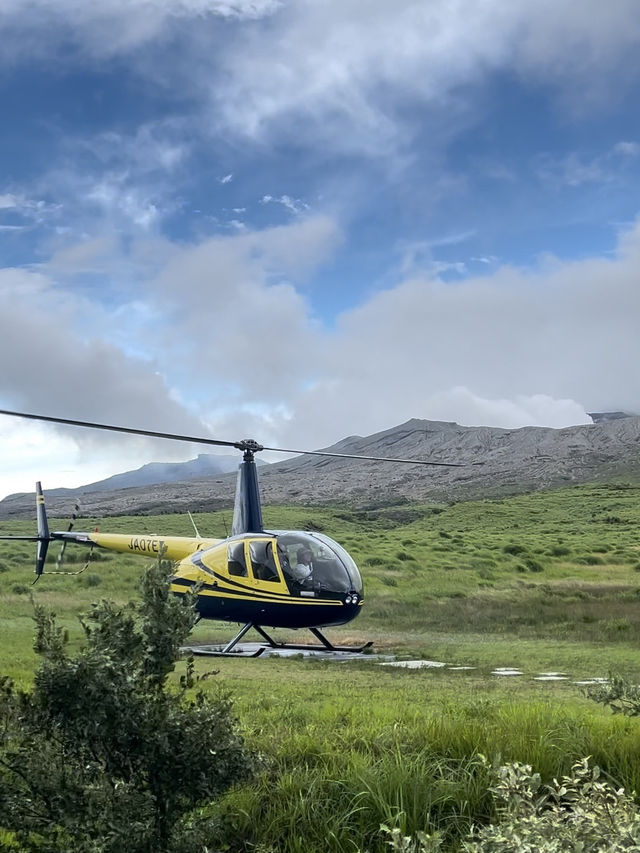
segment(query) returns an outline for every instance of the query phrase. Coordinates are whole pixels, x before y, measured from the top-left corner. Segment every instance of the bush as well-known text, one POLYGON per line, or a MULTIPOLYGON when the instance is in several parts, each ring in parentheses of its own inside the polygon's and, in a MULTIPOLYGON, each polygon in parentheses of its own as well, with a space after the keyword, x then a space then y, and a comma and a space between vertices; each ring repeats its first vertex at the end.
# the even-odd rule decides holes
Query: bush
POLYGON ((37 606, 35 649, 41 660, 31 692, 17 690, 7 678, 0 679, 0 820, 4 829, 12 832, 21 850, 74 851, 78 853, 149 853, 173 851, 174 826, 196 806, 207 803, 250 772, 251 762, 233 726, 228 700, 222 696, 212 699, 199 692, 191 698, 187 691, 195 685, 193 662, 189 661, 178 689, 170 689, 167 683, 182 645, 196 620, 192 600, 169 596, 169 567, 159 562, 143 578, 141 602, 121 607, 106 601, 96 604, 83 623, 86 644, 74 657, 67 653, 65 632, 56 623, 54 615, 37 606))
POLYGON ((611 709, 613 713, 618 713, 629 717, 640 716, 640 687, 629 683, 625 678, 614 674, 610 676, 608 682, 591 685, 586 689, 585 694, 588 698, 611 709))
POLYGON ((511 853, 515 851, 533 851, 597 853, 606 849, 610 853, 626 850, 637 850, 640 837, 640 817, 633 798, 600 778, 599 767, 590 768, 586 758, 573 767, 571 776, 567 776, 549 786, 542 785, 539 774, 534 774, 530 765, 515 763, 501 767, 495 773, 495 782, 491 790, 495 798, 499 821, 476 831, 472 840, 465 843, 462 849, 471 853, 511 853))
MULTIPOLYGON (((465 853, 570 853, 600 853, 605 850, 611 853, 640 850, 640 815, 632 797, 601 779, 599 767, 590 768, 586 758, 572 767, 572 773, 549 786, 543 785, 540 777, 529 765, 517 763, 507 764, 493 770, 494 783, 490 790, 494 798, 498 820, 486 826, 474 829, 459 849, 465 853)), ((444 850, 442 835, 419 833, 414 837, 403 836, 399 829, 382 826, 381 831, 387 836, 389 847, 395 853, 434 853, 444 850)))
POLYGON ((506 545, 502 549, 504 553, 515 556, 525 553, 527 549, 523 546, 515 543, 511 543, 506 545))
POLYGON ((415 557, 409 553, 401 550, 397 552, 395 556, 397 560, 404 561, 415 561, 415 557))
POLYGON ((587 554, 576 557, 575 562, 579 564, 586 565, 601 565, 603 562, 602 558, 594 554, 587 554))

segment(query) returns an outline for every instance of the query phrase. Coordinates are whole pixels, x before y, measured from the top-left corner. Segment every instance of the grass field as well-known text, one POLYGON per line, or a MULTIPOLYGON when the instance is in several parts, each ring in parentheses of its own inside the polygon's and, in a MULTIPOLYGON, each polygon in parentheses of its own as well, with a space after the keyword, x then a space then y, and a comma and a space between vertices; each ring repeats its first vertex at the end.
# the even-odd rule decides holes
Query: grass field
MULTIPOLYGON (((355 510, 347 508, 265 508, 266 526, 323 530, 347 548, 363 571, 366 604, 358 621, 328 634, 342 640, 373 639, 378 650, 478 667, 470 671, 395 669, 369 661, 342 663, 278 659, 197 661, 198 670, 218 669, 209 689, 222 684, 232 695, 239 723, 249 744, 263 755, 263 769, 255 783, 235 791, 202 813, 219 835, 211 839, 212 850, 223 841, 233 850, 322 851, 385 850, 379 823, 395 823, 408 833, 429 827, 444 832, 452 850, 471 824, 492 818, 485 770, 476 757, 528 761, 548 779, 567 771, 574 760, 589 754, 618 784, 640 792, 640 721, 615 716, 588 701, 573 681, 617 671, 640 681, 640 487, 598 485, 505 499, 444 505, 406 505, 355 510), (519 666, 529 673, 560 669, 572 677, 564 683, 536 682, 528 678, 501 679, 489 673, 495 666, 519 666)), ((33 556, 31 543, 0 543, 0 671, 28 684, 34 667, 31 588, 33 556)), ((123 601, 135 596, 145 559, 104 555, 78 576, 44 576, 33 590, 38 601, 54 609, 76 643, 81 634, 76 616, 101 596, 123 601)), ((191 534, 188 518, 170 515, 152 518, 118 518, 99 523, 104 531, 191 534)), ((194 632, 194 643, 230 637, 236 626, 201 623, 194 632)), ((197 516, 198 528, 206 535, 223 536, 229 513, 197 516)), ((1 523, 0 533, 31 533, 35 522, 1 523)), ((86 555, 78 549, 65 569, 81 568, 86 555)), ((88 519, 77 522, 76 529, 91 528, 99 521, 88 519)))

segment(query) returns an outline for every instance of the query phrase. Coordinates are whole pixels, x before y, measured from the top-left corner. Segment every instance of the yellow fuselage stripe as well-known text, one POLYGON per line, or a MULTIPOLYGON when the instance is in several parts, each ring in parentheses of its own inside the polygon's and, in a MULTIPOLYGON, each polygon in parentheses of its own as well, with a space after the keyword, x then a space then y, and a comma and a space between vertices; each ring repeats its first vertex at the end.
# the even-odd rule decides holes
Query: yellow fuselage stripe
MULTIPOLYGON (((248 595, 235 594, 227 588, 216 590, 201 588, 197 591, 198 596, 203 596, 228 599, 234 599, 249 602, 256 602, 272 604, 314 605, 335 606, 342 607, 343 603, 341 601, 329 599, 316 599, 308 597, 293 597, 278 599, 262 597, 256 594, 254 590, 247 589, 248 595)), ((189 588, 179 584, 171 584, 171 591, 178 593, 186 593, 189 588)))
POLYGON ((168 560, 179 561, 200 550, 217 544, 222 540, 207 538, 193 538, 173 536, 112 534, 93 532, 88 534, 88 538, 98 546, 107 549, 120 552, 152 557, 157 557, 161 554, 168 560))

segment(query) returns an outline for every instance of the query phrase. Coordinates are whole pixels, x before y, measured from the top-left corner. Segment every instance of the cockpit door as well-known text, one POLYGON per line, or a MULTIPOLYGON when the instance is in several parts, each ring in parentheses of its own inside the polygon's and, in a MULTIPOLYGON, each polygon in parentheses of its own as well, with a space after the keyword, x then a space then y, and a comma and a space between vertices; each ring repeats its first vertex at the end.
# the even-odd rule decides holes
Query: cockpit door
POLYGON ((247 564, 250 568, 255 586, 266 591, 287 591, 275 553, 275 539, 252 539, 246 542, 247 556, 247 564))

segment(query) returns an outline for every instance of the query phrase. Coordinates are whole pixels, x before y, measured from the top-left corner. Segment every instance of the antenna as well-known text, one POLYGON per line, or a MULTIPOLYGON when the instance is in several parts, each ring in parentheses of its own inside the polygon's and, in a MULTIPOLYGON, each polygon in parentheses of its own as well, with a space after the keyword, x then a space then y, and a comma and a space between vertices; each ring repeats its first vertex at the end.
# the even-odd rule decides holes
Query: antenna
POLYGON ((198 530, 194 519, 190 511, 187 511, 188 515, 190 519, 195 532, 197 538, 202 538, 198 530))

